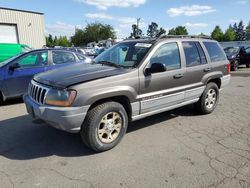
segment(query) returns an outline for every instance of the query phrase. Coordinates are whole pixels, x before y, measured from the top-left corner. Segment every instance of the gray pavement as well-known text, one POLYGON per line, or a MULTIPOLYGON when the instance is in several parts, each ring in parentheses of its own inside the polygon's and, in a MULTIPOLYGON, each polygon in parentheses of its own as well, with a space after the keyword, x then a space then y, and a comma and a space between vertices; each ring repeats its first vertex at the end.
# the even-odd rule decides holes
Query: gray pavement
POLYGON ((79 135, 67 133, 54 129, 41 122, 37 124, 32 123, 32 119, 27 115, 24 104, 20 100, 10 101, 0 108, 0 187, 6 188, 11 187, 98 187, 195 187, 250 187, 250 69, 240 69, 237 73, 233 73, 230 85, 222 91, 219 103, 216 110, 210 115, 201 116, 194 113, 192 105, 184 107, 144 119, 130 124, 128 131, 121 143, 115 148, 109 151, 97 154, 86 148, 82 143, 79 135))

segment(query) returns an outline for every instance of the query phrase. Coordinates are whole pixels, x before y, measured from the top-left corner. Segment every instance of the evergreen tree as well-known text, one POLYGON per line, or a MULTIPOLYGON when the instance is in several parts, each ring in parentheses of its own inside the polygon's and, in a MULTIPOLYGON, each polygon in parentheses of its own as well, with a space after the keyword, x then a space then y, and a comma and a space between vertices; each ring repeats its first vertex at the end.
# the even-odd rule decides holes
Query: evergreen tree
POLYGON ((224 37, 223 36, 224 41, 234 41, 236 37, 236 35, 231 24, 230 24, 228 28, 225 32, 224 37))
POLYGON ((211 36, 214 40, 221 41, 222 41, 224 36, 223 32, 219 26, 217 25, 214 29, 211 34, 211 36))

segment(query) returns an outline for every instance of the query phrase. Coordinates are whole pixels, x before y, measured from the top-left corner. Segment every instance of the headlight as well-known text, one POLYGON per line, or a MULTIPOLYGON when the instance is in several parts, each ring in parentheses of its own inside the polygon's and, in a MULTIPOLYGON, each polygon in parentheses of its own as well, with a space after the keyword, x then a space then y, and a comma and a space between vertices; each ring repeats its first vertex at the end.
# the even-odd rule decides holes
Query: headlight
POLYGON ((78 93, 74 90, 56 90, 52 89, 50 90, 49 90, 45 98, 45 104, 56 106, 69 107, 74 101, 77 94, 78 93))

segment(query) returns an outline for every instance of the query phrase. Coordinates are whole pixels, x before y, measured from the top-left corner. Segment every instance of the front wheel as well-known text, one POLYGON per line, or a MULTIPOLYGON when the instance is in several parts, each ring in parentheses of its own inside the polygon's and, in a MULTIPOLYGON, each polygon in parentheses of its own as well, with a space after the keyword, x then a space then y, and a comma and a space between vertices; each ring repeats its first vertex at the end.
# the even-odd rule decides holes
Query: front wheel
POLYGON ((98 152, 106 151, 116 146, 121 140, 126 132, 128 124, 128 119, 127 114, 124 108, 120 103, 114 102, 106 102, 95 107, 90 110, 87 115, 83 124, 80 132, 82 139, 86 146, 98 152))
POLYGON ((246 67, 249 68, 250 66, 249 62, 248 64, 247 62, 246 67))
POLYGON ((212 113, 215 108, 217 105, 219 98, 219 90, 217 84, 213 83, 215 82, 212 82, 208 83, 202 95, 199 100, 195 105, 196 109, 202 114, 207 114, 212 113))

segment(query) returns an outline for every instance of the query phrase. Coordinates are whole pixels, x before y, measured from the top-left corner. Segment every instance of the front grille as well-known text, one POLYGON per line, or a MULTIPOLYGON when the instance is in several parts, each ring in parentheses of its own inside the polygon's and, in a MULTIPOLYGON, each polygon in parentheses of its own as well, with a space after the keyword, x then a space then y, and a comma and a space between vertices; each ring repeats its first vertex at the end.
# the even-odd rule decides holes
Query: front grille
POLYGON ((38 84, 32 80, 29 86, 29 88, 28 92, 30 97, 36 102, 40 104, 44 104, 45 97, 49 89, 50 88, 47 88, 38 84))

